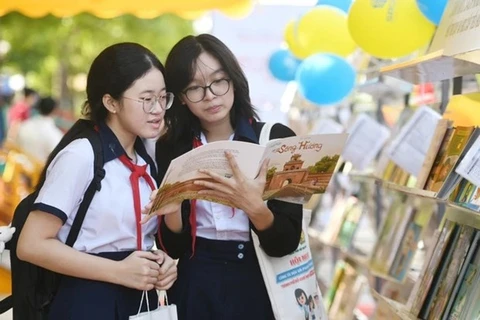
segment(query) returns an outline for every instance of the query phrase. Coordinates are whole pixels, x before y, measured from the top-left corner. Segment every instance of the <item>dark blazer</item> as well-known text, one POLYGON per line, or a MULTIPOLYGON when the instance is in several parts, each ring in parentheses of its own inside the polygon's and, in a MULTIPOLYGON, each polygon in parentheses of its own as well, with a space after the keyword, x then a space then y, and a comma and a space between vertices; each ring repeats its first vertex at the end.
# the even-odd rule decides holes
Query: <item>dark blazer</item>
MULTIPOLYGON (((261 246, 268 255, 274 257, 279 257, 284 256, 294 251, 298 246, 302 229, 302 205, 294 204, 276 200, 269 200, 267 205, 274 215, 274 221, 272 226, 265 230, 257 231, 251 222, 250 225, 254 232, 258 235, 261 246)), ((186 252, 191 250, 192 242, 191 228, 189 220, 190 210, 190 201, 184 201, 182 205, 182 214, 183 228, 180 233, 175 233, 168 229, 163 219, 160 225, 160 242, 169 255, 174 258, 181 258, 186 252)), ((156 147, 156 159, 158 167, 159 177, 158 181, 162 181, 171 160, 192 149, 192 141, 172 147, 164 144, 160 139, 156 147)), ((237 124, 235 129, 234 140, 254 143, 258 144, 260 133, 264 123, 253 121, 252 123, 247 119, 241 119, 237 124)), ((296 135, 293 131, 287 127, 281 124, 276 124, 271 128, 270 139, 282 138, 296 135)))

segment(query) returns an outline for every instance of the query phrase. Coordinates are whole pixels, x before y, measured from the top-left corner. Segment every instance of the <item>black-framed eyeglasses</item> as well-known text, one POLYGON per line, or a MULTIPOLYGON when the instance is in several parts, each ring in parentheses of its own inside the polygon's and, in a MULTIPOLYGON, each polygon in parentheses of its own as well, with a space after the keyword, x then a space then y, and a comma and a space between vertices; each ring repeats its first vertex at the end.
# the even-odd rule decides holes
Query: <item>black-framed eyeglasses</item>
POLYGON ((209 91, 216 96, 222 96, 226 94, 229 90, 230 86, 230 79, 224 79, 215 80, 207 86, 193 86, 186 89, 182 92, 190 102, 194 103, 202 101, 205 97, 207 88, 209 91))
POLYGON ((152 97, 138 99, 126 97, 124 96, 123 98, 134 101, 142 103, 142 107, 144 112, 147 113, 151 113, 154 111, 156 103, 158 102, 162 109, 163 110, 167 110, 172 106, 174 98, 174 94, 170 92, 168 92, 163 95, 158 96, 158 97, 153 95, 152 97))

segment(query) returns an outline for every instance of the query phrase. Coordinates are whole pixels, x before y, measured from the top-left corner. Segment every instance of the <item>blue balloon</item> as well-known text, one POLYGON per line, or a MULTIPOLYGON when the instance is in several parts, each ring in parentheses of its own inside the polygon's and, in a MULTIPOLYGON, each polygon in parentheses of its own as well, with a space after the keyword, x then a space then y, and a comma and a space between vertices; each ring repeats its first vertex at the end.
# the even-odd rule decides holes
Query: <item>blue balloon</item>
POLYGON ((289 50, 285 49, 279 49, 273 53, 269 59, 269 69, 271 73, 276 79, 287 82, 295 79, 295 75, 298 67, 301 61, 295 58, 289 50))
POLYGON ((438 25, 440 22, 448 0, 417 0, 417 4, 420 10, 425 17, 433 23, 433 24, 438 25))
POLYGON ((318 0, 317 5, 327 5, 335 7, 347 13, 348 13, 349 10, 352 3, 352 0, 318 0))
POLYGON ((337 55, 328 53, 319 53, 308 57, 303 61, 299 67, 296 75, 296 79, 300 93, 308 100, 319 105, 331 105, 339 102, 349 95, 355 85, 356 79, 356 71, 345 59, 337 55))

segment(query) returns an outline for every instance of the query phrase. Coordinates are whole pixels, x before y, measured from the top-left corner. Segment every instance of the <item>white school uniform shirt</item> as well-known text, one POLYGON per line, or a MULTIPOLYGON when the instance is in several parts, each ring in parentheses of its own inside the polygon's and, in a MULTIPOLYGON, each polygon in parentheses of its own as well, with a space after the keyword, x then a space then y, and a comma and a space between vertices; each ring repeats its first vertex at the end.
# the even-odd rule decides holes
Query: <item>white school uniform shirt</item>
MULTIPOLYGON (((133 193, 129 179, 131 172, 118 158, 124 151, 114 134, 107 126, 101 126, 100 133, 103 147, 105 176, 101 183, 101 190, 96 193, 89 208, 74 247, 79 251, 91 253, 129 251, 137 250, 137 240, 136 223, 133 199, 133 193)), ((34 205, 34 210, 40 210, 54 215, 60 218, 64 223, 57 236, 60 241, 65 242, 84 194, 93 178, 93 167, 94 155, 92 146, 87 139, 77 139, 65 147, 54 159, 48 167, 45 182, 39 193, 34 205)), ((158 228, 158 219, 152 219, 142 226, 142 250, 149 250, 153 247, 155 234, 158 228)), ((144 178, 139 178, 139 185, 141 204, 142 209, 148 203, 152 190, 144 178)), ((137 152, 137 165, 143 165, 148 164, 137 152)), ((147 170, 151 176, 150 165, 147 170)))
MULTIPOLYGON (((236 209, 233 211, 231 207, 209 201, 199 200, 196 202, 197 236, 200 237, 215 240, 225 240, 246 241, 250 241, 250 226, 248 217, 246 213, 240 209, 236 209)), ((202 132, 201 137, 202 144, 205 145, 208 143, 203 133, 202 132)), ((234 135, 232 135, 229 140, 233 140, 234 135)))
POLYGON ((18 133, 16 138, 16 142, 20 148, 40 161, 45 162, 51 152, 60 141, 62 139, 63 135, 62 131, 56 126, 53 117, 38 115, 20 124, 18 133))

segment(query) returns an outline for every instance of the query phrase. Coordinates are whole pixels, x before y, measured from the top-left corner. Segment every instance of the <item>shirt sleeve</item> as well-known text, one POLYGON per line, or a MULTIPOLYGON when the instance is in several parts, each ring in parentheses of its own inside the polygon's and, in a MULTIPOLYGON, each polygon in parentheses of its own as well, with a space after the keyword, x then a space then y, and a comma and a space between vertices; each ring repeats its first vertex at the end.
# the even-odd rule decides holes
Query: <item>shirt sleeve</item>
POLYGON ((46 179, 33 206, 33 210, 37 210, 49 213, 54 215, 61 219, 63 223, 77 210, 89 185, 93 179, 93 171, 94 155, 92 146, 87 139, 78 139, 67 145, 64 149, 60 151, 50 164, 47 170, 46 179))

